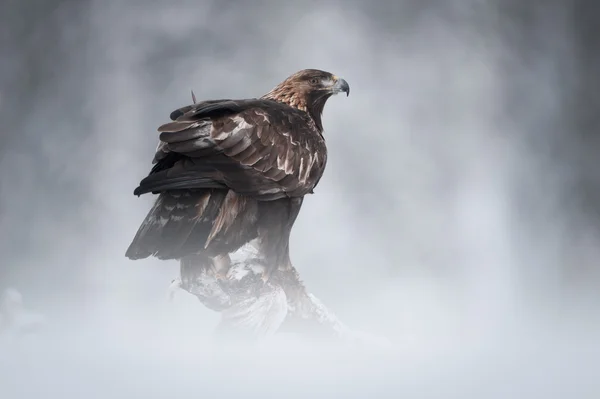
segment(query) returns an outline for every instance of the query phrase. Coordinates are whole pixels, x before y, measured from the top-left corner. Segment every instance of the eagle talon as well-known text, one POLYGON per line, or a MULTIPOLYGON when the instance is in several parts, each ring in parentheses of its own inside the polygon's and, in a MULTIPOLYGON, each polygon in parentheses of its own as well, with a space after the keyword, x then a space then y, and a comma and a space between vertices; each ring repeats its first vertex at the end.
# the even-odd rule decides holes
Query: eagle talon
POLYGON ((214 274, 215 279, 218 280, 222 281, 227 280, 227 275, 218 272, 214 274))
POLYGON ((225 280, 228 278, 227 277, 226 273, 223 273, 222 270, 215 268, 217 267, 211 266, 207 274, 209 276, 215 279, 216 280, 225 280))
POLYGON ((262 274, 260 279, 262 280, 263 284, 266 284, 268 281, 270 277, 271 276, 267 273, 264 273, 262 274))

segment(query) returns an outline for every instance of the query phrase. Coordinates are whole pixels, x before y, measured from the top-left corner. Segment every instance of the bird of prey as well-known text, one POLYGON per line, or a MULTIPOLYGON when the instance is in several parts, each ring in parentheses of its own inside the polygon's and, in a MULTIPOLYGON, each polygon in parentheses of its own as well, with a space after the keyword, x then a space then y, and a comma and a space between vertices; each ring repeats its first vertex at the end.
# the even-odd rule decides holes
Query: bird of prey
MULTIPOLYGON (((322 114, 326 102, 331 96, 342 92, 349 96, 350 87, 345 80, 328 72, 315 69, 305 69, 293 74, 261 97, 248 99, 225 99, 196 102, 173 111, 168 122, 158 128, 160 141, 155 154, 151 171, 134 191, 135 196, 149 193, 158 194, 155 204, 145 218, 125 254, 132 260, 153 256, 162 260, 180 259, 180 286, 199 297, 206 306, 235 318, 235 314, 255 313, 260 320, 275 312, 280 320, 272 325, 280 325, 288 311, 291 297, 309 299, 290 260, 289 249, 290 233, 301 207, 305 195, 312 194, 323 174, 327 160, 327 149, 323 133, 322 114), (232 262, 232 255, 250 245, 253 249, 252 261, 232 262), (253 303, 246 309, 240 309, 248 298, 239 296, 251 291, 253 303), (265 293, 267 306, 259 307, 261 293, 265 293)), ((262 321, 250 321, 247 316, 242 323, 260 325, 262 321)))

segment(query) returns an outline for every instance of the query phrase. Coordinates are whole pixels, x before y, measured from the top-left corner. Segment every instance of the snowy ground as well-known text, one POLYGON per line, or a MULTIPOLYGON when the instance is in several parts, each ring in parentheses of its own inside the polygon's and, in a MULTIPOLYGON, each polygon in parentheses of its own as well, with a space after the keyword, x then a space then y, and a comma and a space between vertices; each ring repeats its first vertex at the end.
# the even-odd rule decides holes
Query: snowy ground
POLYGON ((457 334, 441 331, 410 339, 405 333, 390 338, 394 343, 392 348, 359 348, 320 346, 303 341, 291 335, 283 335, 267 346, 252 348, 222 346, 210 336, 217 316, 190 321, 186 312, 197 304, 183 300, 173 312, 172 304, 142 312, 125 304, 119 312, 99 312, 82 319, 77 312, 49 322, 45 330, 35 335, 17 337, 4 335, 0 348, 0 398, 14 399, 47 397, 54 398, 171 398, 175 397, 232 398, 276 397, 281 398, 365 398, 375 397, 440 398, 597 398, 600 394, 600 353, 596 335, 592 329, 568 323, 560 328, 523 326, 497 334, 467 332, 457 334))

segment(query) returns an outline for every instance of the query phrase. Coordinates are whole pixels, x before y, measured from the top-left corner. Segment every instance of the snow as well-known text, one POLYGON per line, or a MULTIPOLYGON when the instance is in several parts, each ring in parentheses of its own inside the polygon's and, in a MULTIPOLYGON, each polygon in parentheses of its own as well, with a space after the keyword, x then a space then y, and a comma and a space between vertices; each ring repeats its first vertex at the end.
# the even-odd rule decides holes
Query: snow
POLYGON ((171 303, 165 300, 164 307, 120 301, 118 311, 107 304, 104 310, 91 310, 84 315, 76 309, 48 318, 45 328, 32 335, 17 336, 0 342, 0 398, 17 399, 38 397, 69 398, 165 398, 188 397, 211 398, 399 398, 483 398, 487 399, 524 398, 596 398, 600 390, 597 374, 600 364, 597 348, 597 330, 581 330, 581 326, 566 322, 564 328, 551 330, 542 325, 527 325, 510 333, 486 334, 473 339, 466 334, 456 336, 447 331, 439 331, 439 337, 411 340, 401 333, 390 337, 389 345, 353 345, 347 342, 335 345, 309 341, 292 333, 281 333, 254 346, 244 342, 225 344, 215 336, 213 323, 205 317, 189 318, 203 306, 192 296, 179 290, 171 303))

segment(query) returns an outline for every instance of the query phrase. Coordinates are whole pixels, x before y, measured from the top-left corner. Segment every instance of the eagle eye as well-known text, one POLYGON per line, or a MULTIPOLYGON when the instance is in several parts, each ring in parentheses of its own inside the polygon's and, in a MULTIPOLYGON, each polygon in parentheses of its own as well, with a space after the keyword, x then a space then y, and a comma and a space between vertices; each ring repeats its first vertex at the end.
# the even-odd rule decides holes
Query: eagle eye
POLYGON ((317 78, 311 78, 309 82, 314 85, 318 84, 319 83, 319 79, 317 78))

